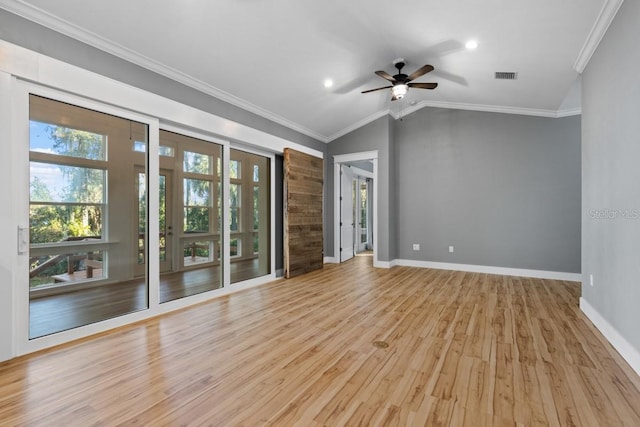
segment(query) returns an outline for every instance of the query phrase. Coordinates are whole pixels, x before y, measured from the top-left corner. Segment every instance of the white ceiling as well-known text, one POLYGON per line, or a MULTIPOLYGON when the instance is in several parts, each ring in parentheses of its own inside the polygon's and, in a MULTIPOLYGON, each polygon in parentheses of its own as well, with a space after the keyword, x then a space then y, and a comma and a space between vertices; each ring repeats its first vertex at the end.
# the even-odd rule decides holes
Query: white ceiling
POLYGON ((378 0, 116 0, 103 1, 68 0, 0 0, 0 6, 52 28, 324 141, 328 141, 386 113, 404 114, 426 105, 555 116, 579 112, 580 101, 575 64, 607 4, 608 0, 397 0, 393 2, 378 0), (392 61, 399 57, 406 58, 408 74, 424 64, 432 64, 436 70, 416 80, 420 82, 436 82, 440 85, 433 91, 412 89, 402 101, 391 102, 388 91, 360 94, 363 90, 387 85, 374 71, 383 70, 395 75, 392 61), (514 81, 494 80, 495 71, 518 71, 518 79, 514 81), (479 47, 472 52, 463 46, 470 38, 478 41, 479 47), (327 90, 322 84, 327 77, 334 80, 335 86, 327 90))

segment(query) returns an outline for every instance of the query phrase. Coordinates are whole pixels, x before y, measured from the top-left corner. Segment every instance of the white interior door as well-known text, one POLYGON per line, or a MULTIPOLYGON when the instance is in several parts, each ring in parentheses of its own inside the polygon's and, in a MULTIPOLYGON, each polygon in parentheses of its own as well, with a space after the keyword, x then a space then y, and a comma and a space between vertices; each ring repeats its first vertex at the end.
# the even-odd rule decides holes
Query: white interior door
POLYGON ((341 202, 341 226, 340 224, 341 236, 340 263, 354 257, 354 225, 353 180, 353 174, 351 168, 345 165, 341 165, 341 186, 341 194, 340 198, 341 202))

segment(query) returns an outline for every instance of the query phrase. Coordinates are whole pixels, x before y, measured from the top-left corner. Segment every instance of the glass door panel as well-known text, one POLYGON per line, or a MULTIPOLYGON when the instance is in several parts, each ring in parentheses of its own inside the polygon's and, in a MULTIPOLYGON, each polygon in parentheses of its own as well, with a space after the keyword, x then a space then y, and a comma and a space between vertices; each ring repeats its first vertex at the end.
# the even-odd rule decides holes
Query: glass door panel
POLYGON ((237 150, 230 149, 230 222, 230 255, 231 266, 230 277, 232 283, 266 275, 271 272, 270 253, 270 159, 265 157, 237 150))
POLYGON ((148 308, 148 290, 146 277, 137 275, 138 260, 147 254, 138 248, 139 236, 146 237, 146 212, 132 216, 142 200, 146 204, 146 180, 138 176, 135 170, 146 171, 146 154, 132 155, 133 141, 147 142, 148 128, 144 124, 37 96, 30 95, 30 195, 29 338, 33 339, 148 308))
MULTIPOLYGON (((222 268, 219 256, 221 199, 220 188, 221 171, 219 166, 223 148, 218 144, 167 131, 160 131, 160 146, 174 147, 175 157, 163 159, 162 167, 172 171, 171 175, 161 170, 161 175, 165 175, 165 202, 161 203, 160 212, 161 245, 163 230, 165 242, 164 250, 169 258, 171 253, 175 254, 171 269, 167 264, 160 279, 160 299, 161 303, 216 289, 222 287, 222 268), (174 177, 177 184, 171 183, 174 177)), ((161 178, 160 186, 162 191, 163 183, 161 178)))

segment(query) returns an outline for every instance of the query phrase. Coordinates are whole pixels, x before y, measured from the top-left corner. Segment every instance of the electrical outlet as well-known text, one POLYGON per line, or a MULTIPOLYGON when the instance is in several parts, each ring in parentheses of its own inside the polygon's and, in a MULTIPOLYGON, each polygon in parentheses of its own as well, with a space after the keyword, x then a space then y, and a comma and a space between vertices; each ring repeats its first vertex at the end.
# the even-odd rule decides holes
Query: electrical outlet
POLYGON ((449 253, 454 253, 454 246, 449 246, 449 253))
POLYGON ((594 281, 593 274, 590 274, 589 278, 590 286, 594 287, 592 286, 594 286, 594 281))
POLYGON ((419 251, 420 249, 420 244, 418 244, 414 243, 412 246, 414 251, 419 251))

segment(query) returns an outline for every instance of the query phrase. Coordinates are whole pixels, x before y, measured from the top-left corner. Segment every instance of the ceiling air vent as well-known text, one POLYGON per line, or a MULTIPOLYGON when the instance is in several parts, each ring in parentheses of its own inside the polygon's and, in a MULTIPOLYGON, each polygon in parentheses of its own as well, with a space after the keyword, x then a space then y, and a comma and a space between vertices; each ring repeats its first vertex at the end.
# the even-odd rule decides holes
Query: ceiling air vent
POLYGON ((516 72, 495 72, 495 79, 512 80, 516 80, 517 78, 518 73, 516 72))

